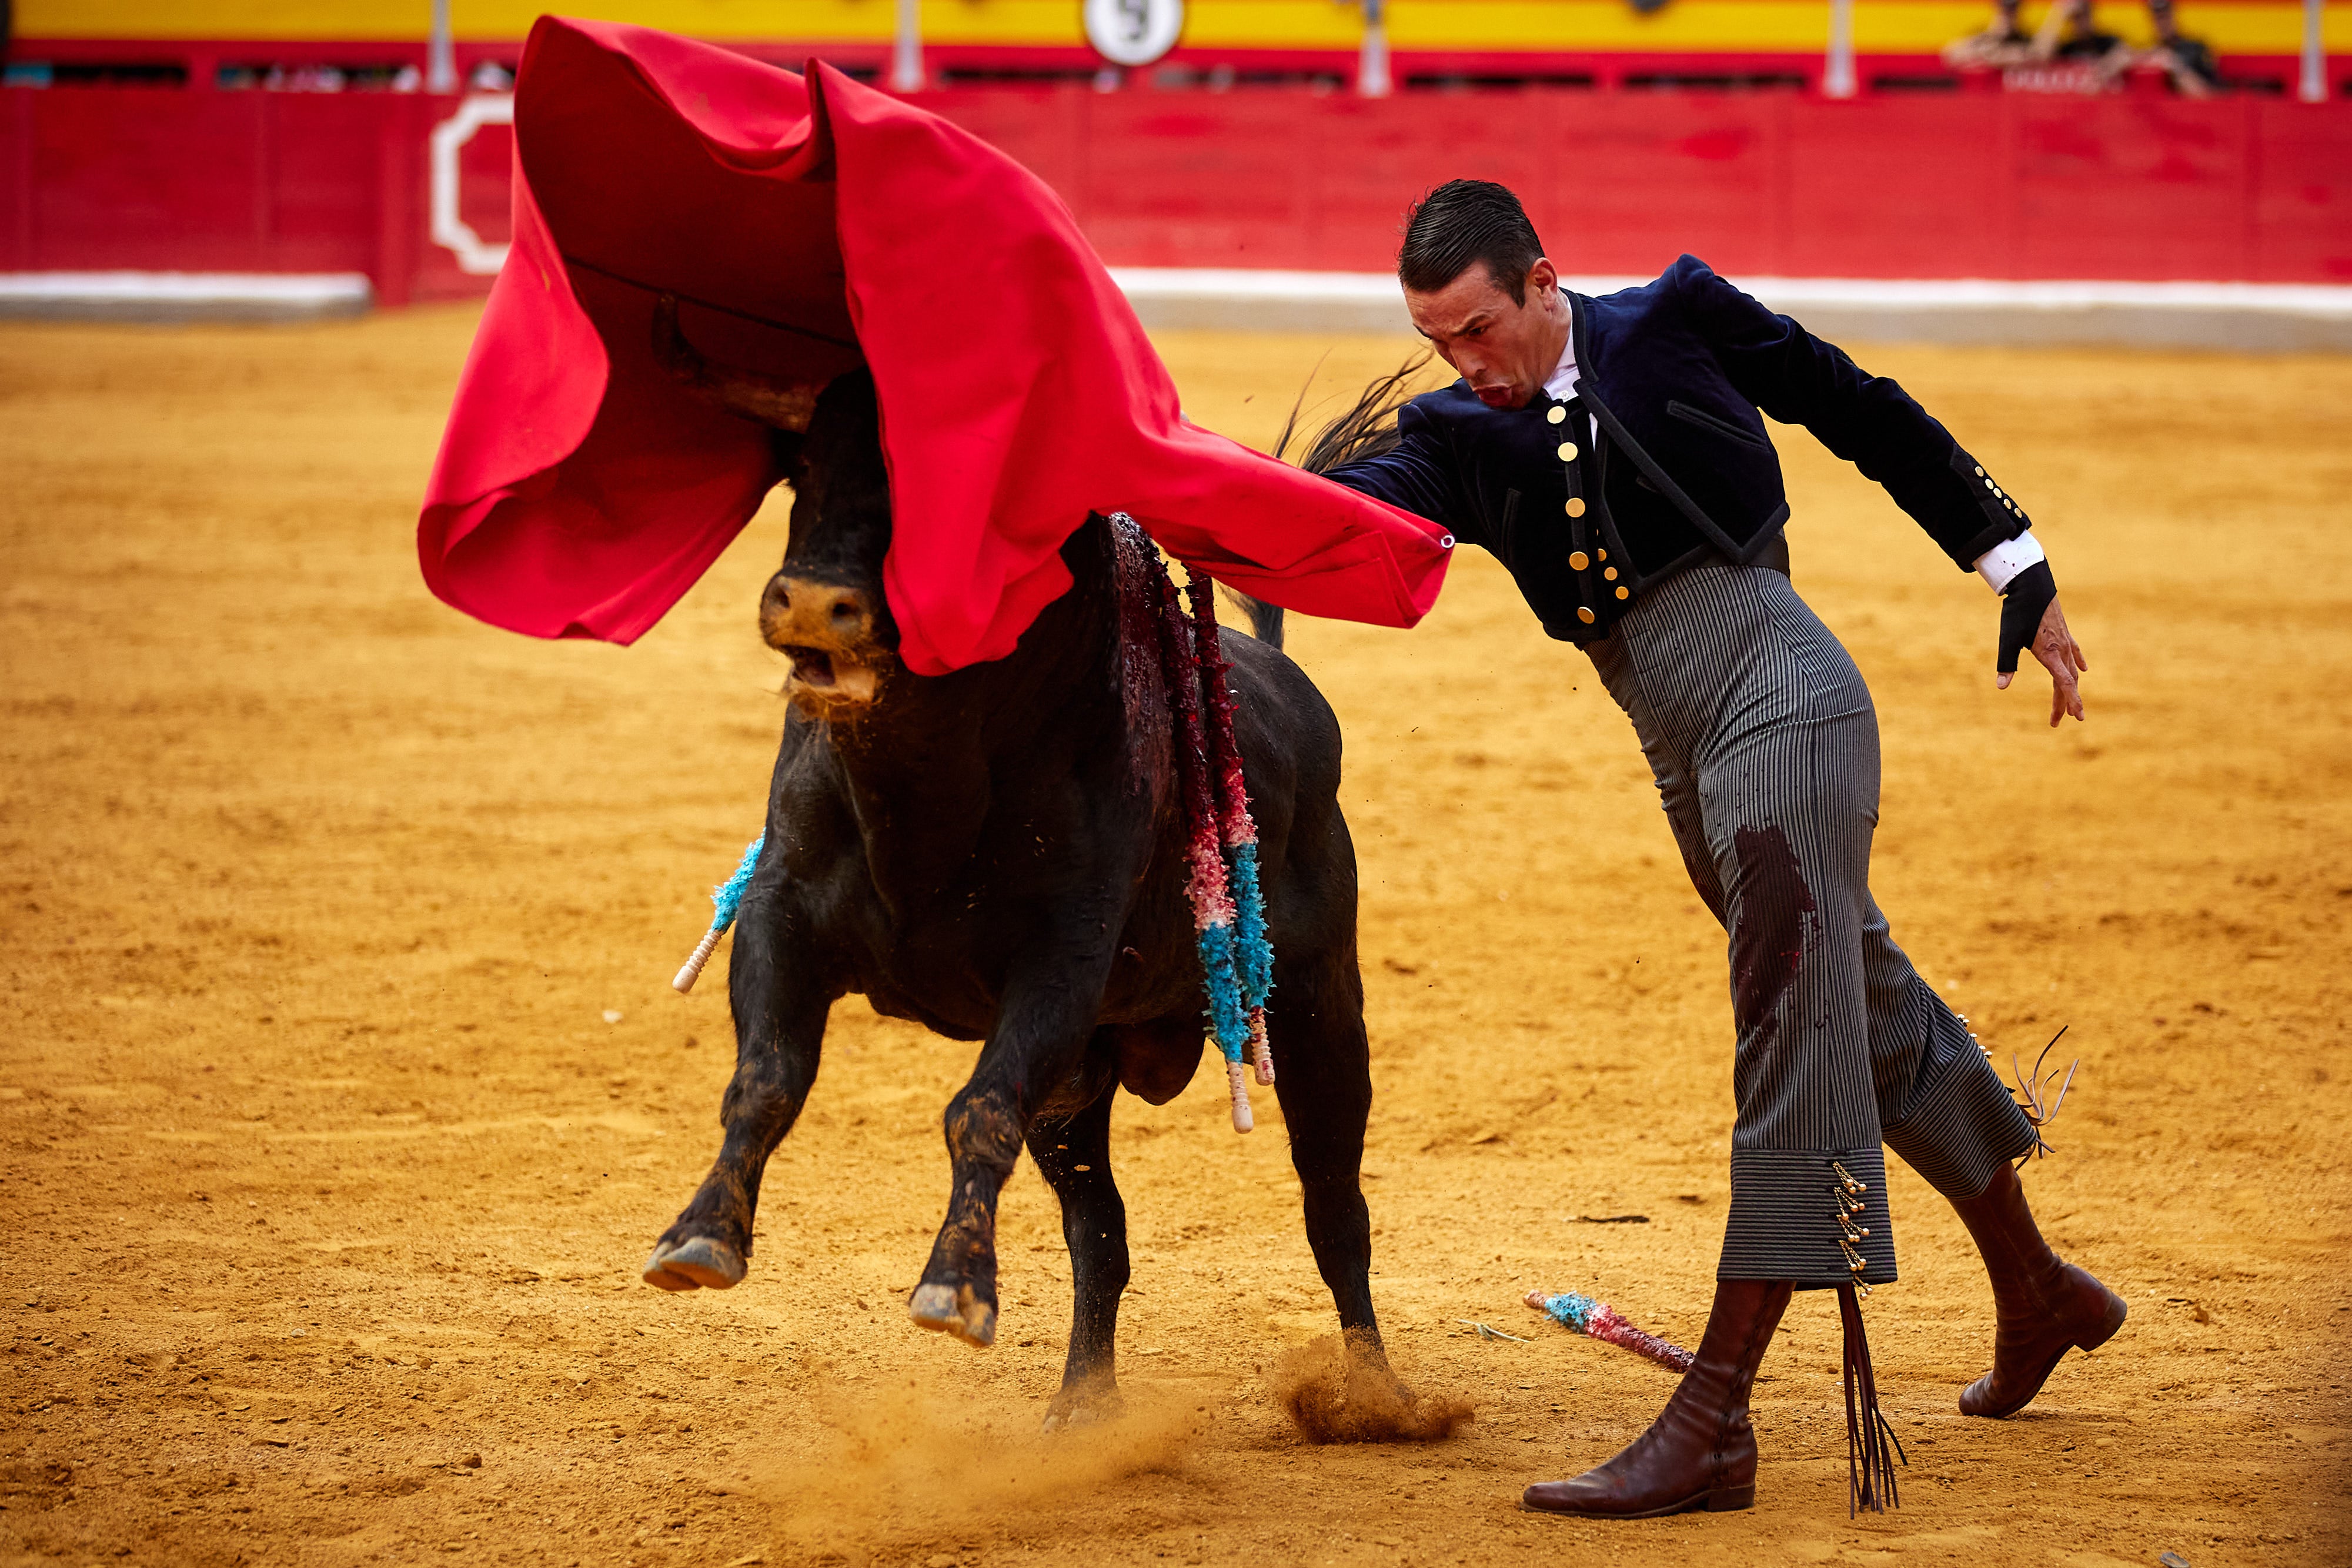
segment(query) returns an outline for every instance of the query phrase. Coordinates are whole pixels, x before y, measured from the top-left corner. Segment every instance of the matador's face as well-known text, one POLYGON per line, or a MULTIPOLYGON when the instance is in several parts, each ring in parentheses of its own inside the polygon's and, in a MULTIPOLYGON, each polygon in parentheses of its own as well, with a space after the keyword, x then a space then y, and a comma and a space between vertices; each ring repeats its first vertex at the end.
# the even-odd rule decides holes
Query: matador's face
POLYGON ((1443 288, 1428 292, 1406 289, 1405 298, 1414 326, 1488 407, 1519 409, 1530 402, 1557 366, 1570 330, 1570 306, 1559 287, 1556 270, 1548 259, 1538 259, 1526 278, 1520 301, 1515 302, 1484 262, 1474 263, 1443 288))

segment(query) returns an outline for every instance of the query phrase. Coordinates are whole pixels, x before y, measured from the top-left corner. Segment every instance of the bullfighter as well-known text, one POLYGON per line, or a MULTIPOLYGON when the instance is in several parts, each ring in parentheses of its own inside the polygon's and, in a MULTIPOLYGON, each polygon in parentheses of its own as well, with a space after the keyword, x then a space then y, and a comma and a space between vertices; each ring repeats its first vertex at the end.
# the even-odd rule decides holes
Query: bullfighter
MULTIPOLYGON (((1641 740, 1693 886, 1727 931, 1736 1026, 1730 1203, 1713 1306, 1694 1364, 1656 1421, 1624 1451, 1580 1477, 1528 1487, 1527 1508, 1580 1516, 1631 1518, 1750 1506, 1758 1465, 1748 1391, 1792 1291, 1839 1288, 1852 1376, 1861 1332, 1854 1293, 1896 1277, 1883 1153, 1890 1146, 1954 1205, 1983 1255, 1997 1311, 1992 1368, 1959 1396, 1964 1413, 2003 1417, 2030 1402, 2067 1349, 2102 1345, 2124 1322, 2124 1301, 2044 1243, 2015 1170, 2040 1137, 1966 1028, 1895 946, 1868 885, 1881 775, 1876 716, 1855 663, 1791 586, 1782 473, 1760 412, 1810 432, 1882 486, 1961 570, 1978 571, 2002 600, 1996 684, 2006 689, 2026 647, 2053 677, 2051 725, 2084 715, 2078 676, 2087 669, 2022 505, 1906 392, 1685 255, 1653 283, 1591 298, 1564 289, 1517 198, 1499 184, 1457 179, 1411 209, 1397 266, 1413 324, 1461 379, 1403 404, 1392 428, 1328 476, 1440 524, 1501 559, 1549 635, 1581 647, 1641 740)), ((1880 1438, 1865 1346, 1861 1350, 1860 1500, 1883 1507, 1892 1471, 1874 1489, 1869 1461, 1880 1438)))

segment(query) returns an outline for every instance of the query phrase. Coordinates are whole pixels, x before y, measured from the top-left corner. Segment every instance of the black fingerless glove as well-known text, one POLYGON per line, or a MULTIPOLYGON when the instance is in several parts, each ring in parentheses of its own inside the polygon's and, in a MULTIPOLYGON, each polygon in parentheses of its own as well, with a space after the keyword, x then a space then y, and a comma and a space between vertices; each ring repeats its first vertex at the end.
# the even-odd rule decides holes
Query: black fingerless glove
POLYGON ((1997 674, 2013 674, 2018 667, 2019 653, 2032 645, 2044 613, 2056 596, 2054 580, 2046 559, 2020 571, 2008 584, 2002 601, 1997 674))

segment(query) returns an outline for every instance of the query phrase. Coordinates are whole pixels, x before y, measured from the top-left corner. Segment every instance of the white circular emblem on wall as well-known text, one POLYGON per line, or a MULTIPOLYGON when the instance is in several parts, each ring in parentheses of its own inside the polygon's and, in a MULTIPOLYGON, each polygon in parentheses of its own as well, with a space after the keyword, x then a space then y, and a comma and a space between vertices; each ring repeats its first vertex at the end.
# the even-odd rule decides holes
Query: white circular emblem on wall
POLYGON ((1084 24, 1089 43, 1108 60, 1124 67, 1146 66, 1159 59, 1176 45, 1183 27, 1183 0, 1084 0, 1084 24))

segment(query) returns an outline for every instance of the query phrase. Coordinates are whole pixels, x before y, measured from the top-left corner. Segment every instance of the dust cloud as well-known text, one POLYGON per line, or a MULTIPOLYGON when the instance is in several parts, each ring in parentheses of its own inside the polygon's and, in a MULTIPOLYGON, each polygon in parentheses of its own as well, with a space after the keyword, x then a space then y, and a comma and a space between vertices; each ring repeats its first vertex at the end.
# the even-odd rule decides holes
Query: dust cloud
POLYGON ((810 1391, 818 1430, 798 1434, 797 1454, 755 1475, 747 1491, 769 1506, 779 1545, 804 1556, 859 1561, 869 1552, 929 1546, 962 1536, 991 1537, 1002 1527, 1037 1529, 1062 1509, 1103 1506, 1104 1495, 1140 1476, 1176 1474, 1217 1417, 1211 1400, 1183 1388, 1129 1382, 1121 1415, 1069 1430, 1045 1434, 1034 1402, 972 1397, 970 1386, 951 1375, 933 1372, 895 1378, 877 1389, 820 1378, 810 1391))
POLYGON ((1373 1347, 1363 1330, 1351 1330, 1346 1336, 1328 1335, 1283 1354, 1269 1379, 1278 1400, 1300 1435, 1316 1444, 1438 1441, 1454 1436, 1475 1419, 1474 1406, 1466 1400, 1414 1388, 1403 1369, 1395 1367, 1373 1347))

